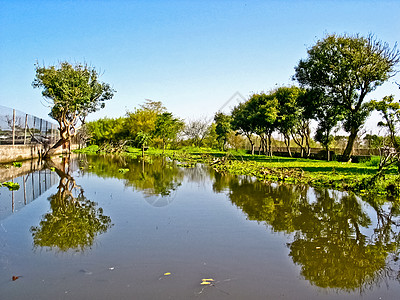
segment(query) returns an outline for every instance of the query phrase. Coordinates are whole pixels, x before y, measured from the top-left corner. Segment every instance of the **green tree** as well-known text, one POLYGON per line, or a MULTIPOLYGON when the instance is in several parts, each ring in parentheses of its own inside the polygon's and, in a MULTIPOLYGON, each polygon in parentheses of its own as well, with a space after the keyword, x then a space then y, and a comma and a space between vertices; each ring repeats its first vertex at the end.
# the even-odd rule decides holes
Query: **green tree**
POLYGON ((249 118, 255 131, 260 138, 260 150, 263 149, 268 155, 272 156, 272 134, 276 127, 276 119, 279 111, 278 108, 278 101, 274 94, 269 94, 261 93, 259 94, 254 94, 250 97, 248 105, 249 111, 250 111, 249 118))
POLYGON ((231 116, 225 114, 221 112, 217 112, 214 117, 214 121, 216 125, 215 131, 217 135, 217 139, 221 150, 223 151, 225 150, 225 146, 228 140, 229 133, 231 132, 231 116))
POLYGON ((85 64, 77 64, 73 65, 67 62, 62 62, 57 66, 51 66, 47 67, 36 64, 36 75, 32 85, 35 88, 43 88, 42 95, 49 102, 51 109, 49 116, 59 123, 60 139, 44 156, 49 156, 60 146, 70 143, 71 138, 77 134, 77 126, 79 122, 83 122, 88 114, 96 111, 101 108, 104 108, 106 100, 110 100, 113 96, 115 92, 108 84, 98 81, 98 74, 95 69, 85 64))
POLYGON ((328 162, 330 159, 330 148, 333 143, 334 139, 333 134, 334 129, 343 118, 339 107, 330 105, 332 102, 328 95, 327 95, 321 90, 313 89, 315 90, 307 90, 303 97, 300 98, 300 105, 303 109, 304 114, 309 118, 317 121, 318 123, 317 128, 315 134, 315 140, 321 144, 325 148, 328 162))
POLYGON ((126 118, 122 117, 116 119, 112 118, 103 118, 95 121, 87 122, 86 125, 91 136, 91 143, 99 145, 105 143, 115 143, 127 138, 127 133, 125 128, 125 122, 126 118))
POLYGON ((298 104, 298 99, 303 93, 304 95, 304 90, 299 88, 300 87, 292 86, 290 87, 281 87, 276 90, 274 94, 278 102, 279 109, 276 122, 276 127, 280 133, 284 136, 285 145, 290 156, 292 156, 290 148, 290 143, 292 134, 295 127, 299 122, 302 118, 301 117, 302 110, 298 104))
POLYGON ((163 146, 163 152, 164 154, 166 144, 171 141, 175 139, 180 131, 184 128, 184 123, 182 120, 173 117, 172 113, 164 112, 164 113, 157 115, 156 119, 154 132, 154 136, 161 138, 163 146))
POLYGON ((141 135, 151 136, 155 129, 157 117, 160 113, 161 114, 167 110, 161 103, 163 102, 146 99, 145 103, 141 105, 132 112, 127 111, 125 125, 128 133, 129 139, 134 141, 137 140, 137 136, 141 131, 141 135))
POLYGON ((257 132, 253 122, 254 120, 252 116, 253 111, 252 111, 248 101, 244 103, 241 103, 234 107, 231 114, 232 118, 231 123, 232 129, 237 131, 237 134, 241 134, 245 136, 248 140, 250 144, 251 148, 251 154, 254 155, 254 149, 255 143, 253 135, 257 132))
POLYGON ((387 167, 392 164, 397 164, 399 173, 400 173, 400 136, 399 138, 400 130, 400 103, 394 101, 393 95, 384 97, 381 101, 372 101, 372 104, 376 110, 377 110, 381 113, 383 120, 378 123, 378 126, 386 128, 388 132, 389 142, 387 146, 383 151, 379 168, 381 170, 385 167, 387 167))
POLYGON ((357 35, 353 36, 332 34, 317 42, 313 47, 308 50, 308 58, 301 60, 295 68, 295 77, 299 83, 312 89, 319 89, 329 96, 332 101, 331 105, 338 107, 344 116, 344 129, 350 133, 347 145, 343 153, 343 160, 349 160, 357 134, 371 111, 371 105, 365 102, 366 95, 381 85, 394 74, 394 66, 400 61, 400 52, 389 47, 387 43, 380 42, 372 35, 365 37, 357 35))

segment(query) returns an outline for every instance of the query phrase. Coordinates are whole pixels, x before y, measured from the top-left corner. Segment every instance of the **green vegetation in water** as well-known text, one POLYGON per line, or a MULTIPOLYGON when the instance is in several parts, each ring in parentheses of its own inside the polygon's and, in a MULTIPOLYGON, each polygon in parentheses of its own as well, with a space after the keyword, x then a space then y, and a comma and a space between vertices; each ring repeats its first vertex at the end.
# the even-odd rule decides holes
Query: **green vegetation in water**
POLYGON ((18 183, 10 182, 3 182, 5 183, 0 183, 0 186, 4 186, 8 188, 11 191, 19 190, 20 186, 18 183))
POLYGON ((74 153, 78 153, 91 154, 97 154, 98 149, 99 151, 99 146, 97 145, 90 145, 90 146, 80 149, 73 150, 74 153))
POLYGON ((128 172, 129 172, 129 168, 121 168, 117 171, 120 173, 124 174, 128 172))
POLYGON ((22 167, 22 162, 13 162, 13 166, 17 168, 18 168, 22 167))
MULTIPOLYGON (((240 175, 248 175, 256 177, 259 181, 280 182, 299 184, 308 184, 314 187, 324 187, 342 190, 352 191, 360 195, 373 196, 386 196, 398 198, 400 194, 400 177, 395 167, 388 169, 383 175, 372 180, 373 176, 378 172, 379 157, 373 157, 369 160, 358 163, 352 163, 333 161, 327 161, 297 158, 287 157, 271 157, 263 155, 254 155, 248 154, 243 150, 236 151, 234 150, 224 151, 214 150, 209 148, 191 147, 184 147, 178 150, 165 150, 164 155, 161 149, 150 148, 146 151, 145 160, 151 160, 150 156, 166 156, 173 160, 180 162, 179 167, 194 167, 196 163, 204 163, 209 165, 219 172, 240 175)), ((125 155, 129 157, 141 155, 141 149, 138 148, 128 147, 125 155)))

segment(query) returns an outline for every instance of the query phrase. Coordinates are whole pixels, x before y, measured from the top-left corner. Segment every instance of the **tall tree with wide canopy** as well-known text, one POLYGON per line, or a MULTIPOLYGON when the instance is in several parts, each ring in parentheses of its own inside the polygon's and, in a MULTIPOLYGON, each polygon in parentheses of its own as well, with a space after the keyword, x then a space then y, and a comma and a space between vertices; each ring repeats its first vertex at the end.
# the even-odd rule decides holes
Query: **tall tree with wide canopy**
POLYGON ((51 155, 57 148, 70 142, 71 138, 77 134, 77 126, 81 121, 83 124, 87 115, 105 106, 104 101, 111 99, 115 92, 108 84, 98 81, 98 72, 93 68, 85 64, 78 64, 73 65, 65 61, 56 66, 51 66, 47 67, 36 64, 36 75, 32 85, 35 88, 43 88, 42 95, 49 102, 51 109, 49 116, 59 123, 60 138, 53 147, 46 152, 45 156, 51 155))
POLYGON ((300 60, 299 64, 295 68, 295 77, 299 83, 312 89, 321 89, 332 101, 330 105, 338 107, 344 116, 344 129, 350 133, 347 145, 343 153, 343 160, 349 160, 353 148, 354 142, 361 127, 364 123, 372 108, 366 101, 366 95, 388 80, 394 73, 394 68, 400 59, 400 52, 395 48, 390 48, 388 44, 378 40, 372 35, 365 37, 357 35, 352 36, 332 34, 317 42, 313 47, 308 50, 308 58, 300 60))

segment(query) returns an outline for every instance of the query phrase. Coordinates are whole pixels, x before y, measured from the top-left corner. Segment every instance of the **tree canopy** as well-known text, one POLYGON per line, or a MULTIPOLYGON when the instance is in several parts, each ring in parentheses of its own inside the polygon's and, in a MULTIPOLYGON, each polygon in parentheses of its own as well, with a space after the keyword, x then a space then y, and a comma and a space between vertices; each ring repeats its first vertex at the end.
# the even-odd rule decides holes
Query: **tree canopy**
POLYGON ((390 48, 388 44, 377 40, 372 34, 367 37, 332 34, 317 42, 313 47, 308 50, 308 59, 301 59, 295 70, 295 77, 299 83, 312 89, 318 89, 330 96, 330 105, 339 107, 344 117, 344 129, 350 133, 347 146, 343 154, 343 159, 348 160, 351 154, 354 142, 360 128, 364 123, 371 110, 371 106, 365 102, 366 95, 381 85, 394 74, 394 66, 400 61, 400 54, 396 47, 390 48))
POLYGON ((47 67, 36 64, 36 73, 35 78, 32 84, 33 88, 42 88, 42 96, 49 102, 51 109, 49 116, 59 123, 60 139, 53 147, 54 149, 68 142, 77 132, 76 127, 79 121, 83 122, 88 114, 96 111, 101 108, 104 108, 106 100, 110 100, 113 96, 115 92, 109 85, 98 80, 98 72, 93 68, 85 64, 78 64, 73 65, 65 61, 56 66, 51 66, 47 67))

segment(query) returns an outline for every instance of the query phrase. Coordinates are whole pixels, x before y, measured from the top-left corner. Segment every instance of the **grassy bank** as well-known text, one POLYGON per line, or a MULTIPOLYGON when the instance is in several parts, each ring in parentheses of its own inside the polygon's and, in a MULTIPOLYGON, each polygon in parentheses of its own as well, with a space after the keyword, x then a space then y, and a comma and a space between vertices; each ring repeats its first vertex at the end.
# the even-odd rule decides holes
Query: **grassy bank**
MULTIPOLYGON (((370 180, 377 172, 378 156, 369 161, 358 163, 346 163, 334 161, 329 162, 325 161, 285 157, 267 157, 263 155, 250 155, 242 151, 235 151, 223 152, 210 149, 188 147, 178 150, 166 150, 164 155, 161 150, 151 148, 146 151, 146 155, 163 155, 190 165, 191 163, 198 162, 206 163, 210 165, 219 172, 226 173, 255 176, 259 181, 265 181, 308 184, 312 186, 319 186, 343 190, 353 191, 358 194, 373 196, 394 196, 399 198, 400 190, 400 179, 396 168, 394 168, 386 171, 385 175, 372 184, 370 180)), ((128 147, 124 154, 133 157, 141 157, 141 149, 128 147)), ((95 145, 85 149, 86 153, 93 153, 96 148, 95 145)))

